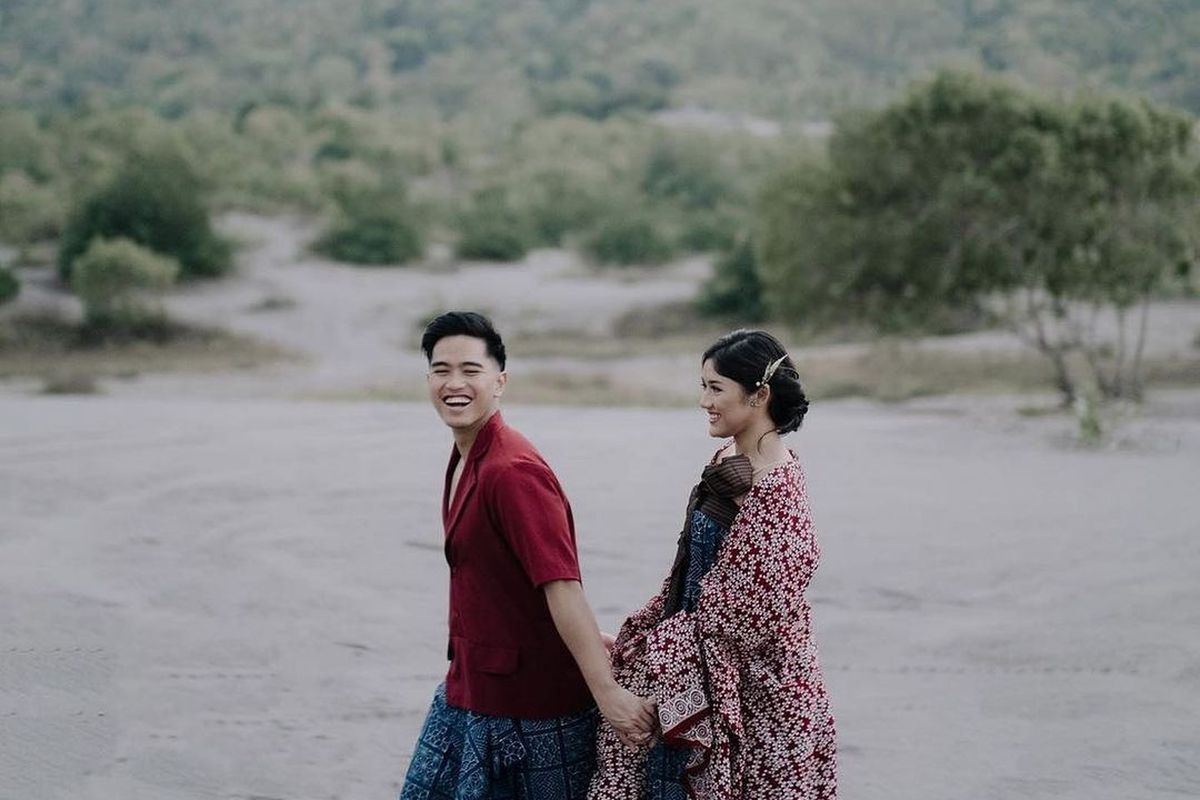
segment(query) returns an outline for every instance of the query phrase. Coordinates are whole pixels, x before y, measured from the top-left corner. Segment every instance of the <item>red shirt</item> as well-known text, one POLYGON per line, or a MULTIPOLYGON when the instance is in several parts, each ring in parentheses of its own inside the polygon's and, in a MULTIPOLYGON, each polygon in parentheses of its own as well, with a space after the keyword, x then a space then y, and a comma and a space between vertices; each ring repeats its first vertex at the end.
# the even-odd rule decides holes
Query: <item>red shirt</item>
POLYGON ((577 665, 557 632, 541 587, 548 582, 561 579, 581 580, 570 505, 552 470, 529 441, 504 423, 498 411, 480 430, 463 467, 455 497, 449 497, 452 478, 460 457, 454 448, 447 471, 443 501, 446 558, 450 566, 449 643, 450 665, 446 680, 447 701, 453 706, 484 714, 531 719, 551 718, 581 712, 594 704, 577 665))

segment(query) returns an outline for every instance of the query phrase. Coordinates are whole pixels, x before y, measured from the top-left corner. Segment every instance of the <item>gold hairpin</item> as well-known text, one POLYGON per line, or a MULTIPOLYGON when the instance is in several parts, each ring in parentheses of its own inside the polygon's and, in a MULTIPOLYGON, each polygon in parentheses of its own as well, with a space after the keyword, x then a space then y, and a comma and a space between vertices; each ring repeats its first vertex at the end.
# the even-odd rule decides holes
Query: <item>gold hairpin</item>
POLYGON ((770 381, 778 368, 789 355, 785 352, 785 354, 770 364, 766 369, 761 380, 755 385, 758 387, 765 385, 770 381))

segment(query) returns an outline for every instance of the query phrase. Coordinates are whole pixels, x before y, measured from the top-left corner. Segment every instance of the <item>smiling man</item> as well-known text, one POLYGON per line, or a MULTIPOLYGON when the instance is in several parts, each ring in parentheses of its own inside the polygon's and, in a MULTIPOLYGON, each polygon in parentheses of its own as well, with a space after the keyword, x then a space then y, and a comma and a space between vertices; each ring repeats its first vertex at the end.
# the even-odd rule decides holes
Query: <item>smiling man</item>
POLYGON ((503 341, 486 317, 473 312, 449 312, 434 319, 424 331, 421 347, 429 362, 429 398, 454 437, 442 502, 446 556, 450 569, 448 675, 436 692, 406 777, 400 800, 484 800, 572 800, 585 798, 593 769, 597 708, 629 745, 648 742, 654 722, 654 705, 622 688, 613 679, 607 649, 582 590, 570 505, 552 470, 530 442, 503 422, 498 406, 508 379, 503 341))

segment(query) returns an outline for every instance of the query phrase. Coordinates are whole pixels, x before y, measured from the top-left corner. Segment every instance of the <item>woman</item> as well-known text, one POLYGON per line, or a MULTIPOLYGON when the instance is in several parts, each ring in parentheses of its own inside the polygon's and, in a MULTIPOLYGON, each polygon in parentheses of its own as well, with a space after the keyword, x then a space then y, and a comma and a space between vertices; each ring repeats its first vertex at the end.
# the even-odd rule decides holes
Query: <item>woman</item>
POLYGON ((793 364, 781 344, 767 332, 739 330, 720 338, 702 355, 702 407, 708 414, 708 435, 728 440, 709 463, 691 497, 675 563, 660 593, 626 621, 612 647, 614 675, 628 690, 656 701, 662 739, 648 750, 627 748, 608 725, 600 727, 597 770, 589 791, 589 800, 807 800, 836 798, 835 732, 811 631, 810 610, 803 594, 819 558, 800 465, 780 437, 799 428, 808 405, 793 364))

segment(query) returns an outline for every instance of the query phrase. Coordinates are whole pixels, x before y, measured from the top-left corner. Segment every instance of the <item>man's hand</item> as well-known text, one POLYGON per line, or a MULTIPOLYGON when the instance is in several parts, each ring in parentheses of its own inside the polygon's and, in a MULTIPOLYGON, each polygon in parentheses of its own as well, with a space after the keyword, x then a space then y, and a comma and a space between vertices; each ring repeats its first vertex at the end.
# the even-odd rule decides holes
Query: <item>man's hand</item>
POLYGON ((631 748, 639 748, 647 745, 651 742, 657 717, 654 702, 640 697, 617 685, 596 700, 601 713, 607 722, 613 727, 622 743, 631 748))

